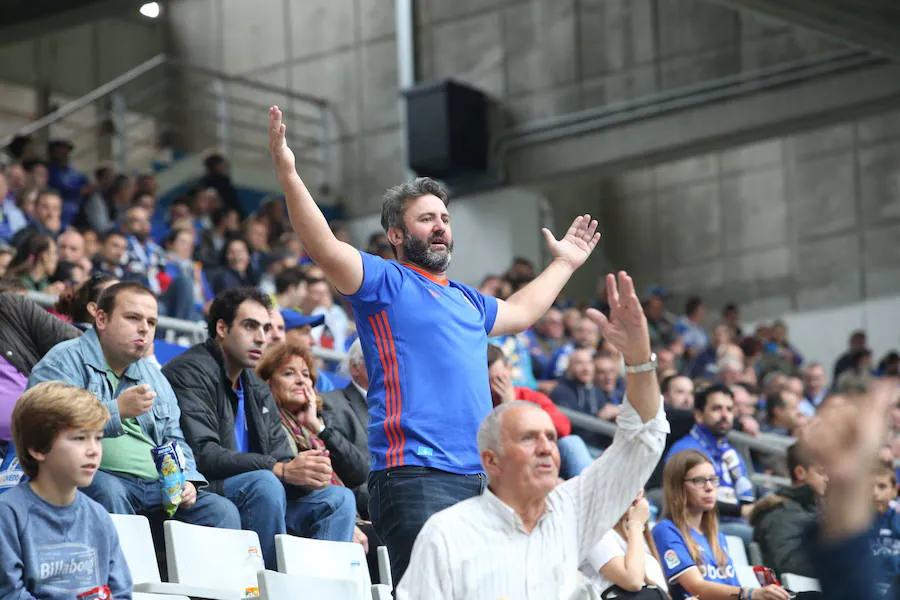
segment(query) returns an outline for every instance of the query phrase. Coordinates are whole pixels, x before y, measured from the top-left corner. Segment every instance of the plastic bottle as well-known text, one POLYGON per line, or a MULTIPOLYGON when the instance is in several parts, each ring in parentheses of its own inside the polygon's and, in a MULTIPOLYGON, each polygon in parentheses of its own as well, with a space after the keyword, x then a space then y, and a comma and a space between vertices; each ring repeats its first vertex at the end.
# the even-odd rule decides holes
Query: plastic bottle
POLYGON ((259 548, 255 546, 249 546, 247 555, 244 562, 243 591, 242 598, 247 599, 260 598, 260 593, 258 579, 258 571, 265 569, 264 562, 259 548))

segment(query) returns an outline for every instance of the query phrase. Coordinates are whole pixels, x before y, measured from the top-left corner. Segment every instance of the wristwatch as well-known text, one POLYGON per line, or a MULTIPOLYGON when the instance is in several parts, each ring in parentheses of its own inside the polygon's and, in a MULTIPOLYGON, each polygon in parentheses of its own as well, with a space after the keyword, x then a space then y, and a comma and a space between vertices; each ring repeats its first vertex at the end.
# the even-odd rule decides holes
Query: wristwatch
POLYGON ((648 372, 656 370, 657 364, 657 355, 651 351, 650 360, 642 364, 631 366, 626 364, 624 369, 626 373, 631 373, 631 374, 648 372))

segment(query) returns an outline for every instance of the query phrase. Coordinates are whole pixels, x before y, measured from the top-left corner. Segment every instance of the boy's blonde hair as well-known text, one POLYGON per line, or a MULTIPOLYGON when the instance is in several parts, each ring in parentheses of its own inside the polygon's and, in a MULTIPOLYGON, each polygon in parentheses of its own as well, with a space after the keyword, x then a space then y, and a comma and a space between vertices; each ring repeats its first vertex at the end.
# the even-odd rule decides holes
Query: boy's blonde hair
POLYGON ((24 472, 32 479, 37 477, 39 472, 39 462, 30 454, 29 450, 41 453, 48 453, 61 432, 68 429, 101 430, 110 417, 109 411, 93 393, 78 387, 60 382, 43 382, 26 391, 17 401, 12 414, 12 436, 19 462, 24 472))

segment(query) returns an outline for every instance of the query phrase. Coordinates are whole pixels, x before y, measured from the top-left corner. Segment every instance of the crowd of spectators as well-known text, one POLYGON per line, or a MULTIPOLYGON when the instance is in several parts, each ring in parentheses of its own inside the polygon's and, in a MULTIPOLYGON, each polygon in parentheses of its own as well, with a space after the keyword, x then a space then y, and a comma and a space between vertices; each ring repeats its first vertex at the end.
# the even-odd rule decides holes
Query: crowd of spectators
MULTIPOLYGON (((266 565, 274 569, 274 535, 287 532, 324 539, 379 543, 369 519, 368 378, 350 303, 329 282, 289 226, 283 199, 271 198, 245 213, 222 155, 209 156, 204 174, 162 212, 154 175, 130 176, 102 166, 89 178, 70 165, 71 142, 51 140, 43 158, 30 138, 19 138, 7 149, 12 159, 0 176, 0 493, 36 476, 39 468, 15 457, 11 425, 18 398, 31 387, 55 398, 66 391, 43 382, 59 382, 92 392, 105 405, 103 456, 84 492, 112 513, 160 514, 159 477, 148 450, 175 441, 183 450, 188 484, 174 517, 193 523, 258 531, 266 565), (208 339, 170 361, 155 355, 158 317, 162 315, 207 324, 208 339), (46 312, 21 296, 31 290, 60 296, 55 308, 46 312), (349 352, 343 363, 312 358, 315 346, 349 352)), ((640 296, 670 428, 664 456, 645 487, 580 569, 596 586, 638 590, 649 584, 681 597, 724 598, 743 594, 723 538, 725 534, 760 543, 765 563, 779 573, 818 575, 805 541, 820 517, 829 479, 814 450, 801 440, 791 445, 786 458, 740 451, 728 442, 729 432, 802 438, 808 422, 837 399, 866 393, 876 377, 900 375, 900 356, 895 350, 875 360, 862 330, 852 333, 846 350, 831 367, 805 360, 782 321, 760 324, 751 332, 741 325, 739 304, 728 304, 712 319, 702 298, 687 298, 682 315, 675 315, 668 291, 655 285, 640 296), (753 484, 754 472, 786 477, 791 484, 776 489, 753 484)), ((520 333, 492 337, 486 359, 492 404, 534 403, 549 414, 555 430, 563 480, 577 476, 610 446, 610 437, 572 424, 559 407, 615 423, 625 405, 624 359, 586 311, 609 312, 606 282, 600 279, 594 298, 586 303, 561 295, 533 326, 520 333)), ((888 440, 871 472, 875 521, 869 550, 882 563, 879 583, 887 590, 900 572, 900 519, 894 511, 898 477, 893 464, 900 456, 900 405, 895 405, 888 440)), ((485 276, 478 291, 504 301, 537 277, 534 263, 517 257, 505 273, 485 276)), ((394 250, 385 233, 372 234, 364 251, 393 260, 394 250)), ((783 600, 783 591, 770 585, 753 594, 763 600, 783 600)), ((329 224, 337 240, 349 241, 349 231, 342 222, 329 224)), ((22 411, 44 405, 32 399, 22 411)))

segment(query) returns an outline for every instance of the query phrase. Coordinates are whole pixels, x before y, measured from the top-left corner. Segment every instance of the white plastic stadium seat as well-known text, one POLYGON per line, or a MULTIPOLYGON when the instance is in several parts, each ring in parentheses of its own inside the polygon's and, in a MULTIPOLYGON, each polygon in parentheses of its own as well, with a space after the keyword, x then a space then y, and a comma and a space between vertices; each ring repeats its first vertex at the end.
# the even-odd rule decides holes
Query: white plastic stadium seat
POLYGON ((742 539, 736 536, 726 536, 727 549, 725 549, 734 564, 735 568, 751 566, 747 556, 746 550, 742 539))
POLYGON ((307 577, 295 575, 289 575, 268 570, 258 572, 258 578, 260 593, 260 600, 307 600, 314 598, 333 600, 358 600, 358 587, 355 581, 348 579, 339 579, 315 577, 307 577))
POLYGON ((239 600, 258 593, 258 572, 265 569, 260 549, 259 539, 255 531, 233 530, 193 525, 167 519, 164 524, 167 561, 171 580, 182 585, 199 587, 213 591, 215 595, 202 596, 219 600, 239 600))
POLYGON ((762 552, 760 544, 756 542, 751 542, 749 546, 750 554, 750 563, 753 565, 764 565, 762 552))
POLYGON ((161 582, 150 526, 146 517, 138 515, 122 515, 110 514, 111 518, 118 534, 120 545, 131 573, 134 584, 133 600, 188 600, 189 596, 204 597, 205 590, 161 582))
POLYGON ((334 542, 304 538, 283 534, 275 535, 277 564, 279 572, 309 578, 320 578, 355 581, 358 587, 357 600, 369 600, 374 595, 381 596, 386 591, 389 599, 391 588, 387 585, 372 585, 368 570, 364 551, 361 545, 350 542, 334 542))
POLYGON ((381 584, 386 585, 389 589, 393 589, 391 565, 388 550, 385 546, 380 546, 376 548, 380 583, 381 584))
POLYGON ((741 587, 756 589, 761 587, 757 578, 751 566, 746 566, 740 567, 736 566, 735 569, 741 587))
POLYGON ((785 588, 795 593, 806 592, 821 592, 821 587, 818 580, 813 578, 789 573, 784 573, 781 578, 781 582, 785 588))

